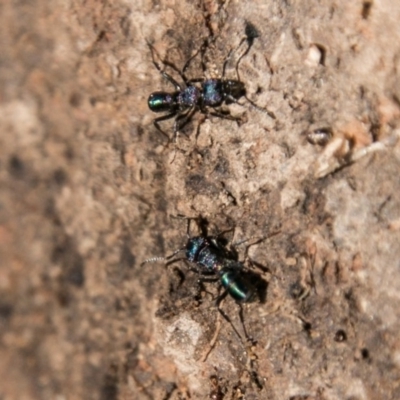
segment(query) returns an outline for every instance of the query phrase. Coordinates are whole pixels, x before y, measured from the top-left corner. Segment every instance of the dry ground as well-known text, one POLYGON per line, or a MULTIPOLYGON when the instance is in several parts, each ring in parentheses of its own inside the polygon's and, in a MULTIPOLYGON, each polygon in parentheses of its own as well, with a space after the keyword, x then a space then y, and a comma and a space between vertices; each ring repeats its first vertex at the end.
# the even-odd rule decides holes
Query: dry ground
MULTIPOLYGON (((277 399, 363 400, 400 398, 400 125, 400 3, 391 0, 367 1, 249 1, 145 0, 109 2, 72 0, 68 1, 3 1, 0 7, 0 399, 277 399), (161 56, 181 67, 207 37, 210 43, 204 58, 208 76, 219 76, 226 54, 243 39, 246 21, 256 26, 259 36, 239 67, 251 100, 273 113, 275 118, 252 107, 230 105, 230 113, 243 118, 243 125, 213 117, 204 120, 195 139, 196 126, 204 119, 198 114, 178 142, 179 150, 165 146, 165 138, 154 128, 146 97, 155 90, 172 90, 153 66, 146 41, 152 42, 161 56), (233 227, 226 240, 269 237, 246 251, 246 245, 237 246, 239 257, 262 267, 258 284, 264 283, 263 297, 243 307, 244 324, 254 341, 253 347, 240 342, 229 324, 220 318, 213 302, 219 285, 207 283, 198 291, 197 277, 180 261, 166 270, 161 263, 140 265, 146 258, 166 255, 186 244, 186 223, 179 215, 206 218, 210 235, 233 227), (330 127, 334 136, 326 147, 308 144, 305 133, 321 127, 330 127), (214 348, 205 362, 201 360, 220 323, 221 329, 214 348)), ((228 297, 221 305, 242 335, 237 304, 228 297)), ((204 75, 196 59, 188 72, 192 78, 204 75)), ((228 62, 227 76, 235 78, 234 63, 228 62)))

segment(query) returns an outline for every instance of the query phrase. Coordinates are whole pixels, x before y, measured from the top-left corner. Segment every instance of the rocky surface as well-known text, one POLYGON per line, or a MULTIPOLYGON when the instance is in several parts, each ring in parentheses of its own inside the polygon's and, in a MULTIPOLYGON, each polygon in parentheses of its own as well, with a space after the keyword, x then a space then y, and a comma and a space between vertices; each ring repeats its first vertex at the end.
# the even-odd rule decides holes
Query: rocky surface
MULTIPOLYGON (((400 130, 400 5, 392 1, 223 1, 72 1, 62 2, 6 2, 1 5, 0 108, 0 399, 184 399, 363 400, 400 398, 400 130), (239 45, 250 22, 259 35, 238 66, 250 100, 269 112, 263 112, 243 101, 226 107, 241 123, 197 113, 179 136, 177 145, 166 146, 166 139, 155 128, 146 102, 150 92, 173 89, 154 67, 147 42, 152 43, 161 57, 181 68, 207 38, 203 70, 198 56, 187 71, 189 78, 220 77, 227 54, 239 45), (214 304, 220 290, 215 282, 198 285, 198 278, 182 260, 165 268, 162 262, 141 264, 145 259, 168 255, 186 244, 186 221, 180 215, 205 219, 210 236, 231 229, 223 236, 230 243, 251 239, 237 246, 238 258, 258 274, 259 299, 243 306, 243 325, 237 303, 227 297, 220 305, 233 324, 222 318, 214 304), (311 145, 306 134, 325 127, 333 135, 325 146, 311 145), (254 342, 244 340, 244 326, 254 342), (215 345, 204 362, 205 355, 215 340, 215 345)), ((235 59, 242 47, 227 61, 226 78, 235 79, 235 59)), ((171 134, 172 120, 160 123, 171 134)), ((191 235, 199 234, 195 223, 191 224, 191 235)))

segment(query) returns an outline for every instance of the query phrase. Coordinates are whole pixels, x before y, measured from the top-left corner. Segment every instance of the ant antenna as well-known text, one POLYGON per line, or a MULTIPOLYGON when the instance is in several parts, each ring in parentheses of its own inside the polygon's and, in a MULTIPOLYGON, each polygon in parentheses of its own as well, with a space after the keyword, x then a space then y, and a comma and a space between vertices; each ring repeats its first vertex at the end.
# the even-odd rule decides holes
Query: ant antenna
POLYGON ((232 53, 240 48, 245 41, 247 42, 247 47, 243 54, 240 55, 237 61, 235 69, 238 80, 240 81, 240 75, 238 70, 241 59, 246 56, 250 50, 254 42, 255 37, 256 38, 260 36, 257 30, 254 25, 246 21, 245 33, 246 37, 242 38, 239 44, 235 49, 231 49, 226 58, 223 65, 222 78, 224 78, 227 64, 231 57, 232 53))
POLYGON ((152 263, 162 261, 169 261, 175 257, 175 255, 185 250, 186 248, 186 246, 183 247, 175 251, 171 254, 165 257, 154 257, 146 260, 141 263, 140 266, 142 266, 147 263, 152 263))
POLYGON ((164 257, 152 257, 154 258, 147 259, 143 261, 140 265, 141 266, 142 266, 147 263, 152 263, 160 261, 164 261, 167 259, 164 257))
MULTIPOLYGON (((246 20, 245 33, 245 37, 241 39, 240 43, 235 49, 231 49, 227 57, 224 62, 223 66, 222 75, 222 80, 224 77, 227 64, 231 57, 232 53, 241 47, 244 42, 247 42, 247 47, 243 53, 239 57, 237 61, 235 69, 238 81, 241 81, 239 71, 239 65, 242 59, 247 55, 251 48, 254 43, 255 38, 259 37, 259 33, 253 24, 247 21, 246 20)), ((259 106, 249 99, 245 93, 244 97, 251 107, 263 113, 268 115, 271 119, 276 119, 274 113, 263 108, 259 106)), ((228 100, 241 106, 245 106, 244 104, 240 103, 237 99, 230 95, 228 100)))
POLYGON ((246 37, 242 39, 238 47, 239 48, 244 41, 246 41, 248 45, 246 50, 245 51, 238 59, 236 66, 236 71, 238 79, 240 82, 240 77, 238 68, 240 63, 241 59, 247 55, 251 48, 254 42, 254 39, 259 37, 260 36, 255 26, 251 23, 247 21, 246 20, 245 33, 246 37))

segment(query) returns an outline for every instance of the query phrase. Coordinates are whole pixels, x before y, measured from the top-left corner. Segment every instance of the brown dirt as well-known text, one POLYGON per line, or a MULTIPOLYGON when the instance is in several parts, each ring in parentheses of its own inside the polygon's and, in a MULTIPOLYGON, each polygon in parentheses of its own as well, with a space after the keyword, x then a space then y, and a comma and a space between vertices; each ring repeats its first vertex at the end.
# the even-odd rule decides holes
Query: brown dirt
MULTIPOLYGON (((203 1, 74 1, 4 2, 0 7, 0 317, 0 399, 283 399, 359 400, 400 398, 400 143, 400 4, 392 1, 203 1), (201 123, 197 141, 194 133, 202 115, 196 116, 178 140, 179 151, 165 145, 165 138, 154 128, 146 97, 155 90, 172 90, 152 64, 146 41, 152 42, 161 56, 181 67, 206 38, 214 38, 206 53, 207 76, 218 76, 227 53, 243 39, 246 21, 253 23, 260 35, 239 66, 251 100, 273 112, 275 119, 249 106, 229 105, 231 115, 242 116, 244 124, 212 117, 201 123), (168 255, 186 243, 186 221, 171 217, 181 215, 206 218, 210 235, 234 227, 225 237, 236 242, 249 238, 269 237, 264 241, 249 248, 249 259, 263 267, 259 282, 268 284, 264 299, 244 305, 244 324, 256 344, 243 346, 228 323, 219 317, 213 301, 219 285, 208 283, 199 294, 196 276, 180 261, 166 270, 161 263, 140 265, 146 258, 168 255), (334 136, 325 148, 308 144, 305 133, 320 127, 331 127, 334 136), (201 359, 220 322, 221 332, 206 362, 201 359)), ((221 306, 242 335, 238 306, 228 297, 221 306)), ((187 73, 195 78, 203 74, 197 61, 187 73)), ((226 76, 235 78, 234 63, 229 62, 226 76)), ((245 245, 237 246, 240 260, 245 258, 245 245)), ((171 122, 162 125, 171 132, 171 122)))

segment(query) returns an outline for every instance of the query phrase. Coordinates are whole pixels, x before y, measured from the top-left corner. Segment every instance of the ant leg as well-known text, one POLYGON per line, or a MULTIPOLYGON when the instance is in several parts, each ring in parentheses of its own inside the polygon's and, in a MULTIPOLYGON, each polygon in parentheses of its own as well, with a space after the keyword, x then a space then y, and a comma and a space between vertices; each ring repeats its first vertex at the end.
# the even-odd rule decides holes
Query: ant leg
POLYGON ((191 218, 188 218, 187 221, 187 230, 186 235, 187 233, 187 237, 189 240, 191 236, 190 235, 190 226, 191 218))
POLYGON ((178 113, 175 111, 171 113, 157 118, 153 120, 153 124, 159 132, 160 132, 168 139, 168 143, 172 142, 171 141, 171 139, 167 133, 160 128, 159 122, 167 120, 173 118, 178 113))
POLYGON ((186 71, 189 67, 194 58, 196 58, 199 53, 201 53, 201 63, 203 71, 204 73, 205 71, 205 65, 203 59, 206 48, 208 43, 206 38, 203 43, 197 52, 187 60, 182 69, 181 73, 180 73, 184 80, 186 84, 193 81, 194 80, 188 80, 185 75, 186 71))
POLYGON ((238 337, 243 346, 244 346, 244 343, 242 338, 240 334, 232 322, 228 315, 224 312, 220 306, 223 299, 227 296, 228 292, 226 290, 217 298, 216 305, 217 309, 222 316, 231 326, 233 330, 238 337))
POLYGON ((238 246, 248 241, 255 239, 255 242, 251 243, 250 244, 246 246, 244 254, 245 258, 245 259, 249 258, 248 254, 250 247, 251 247, 265 241, 270 238, 277 235, 282 232, 279 230, 274 232, 264 237, 260 237, 258 238, 252 237, 235 243, 234 246, 238 246))
POLYGON ((162 72, 160 71, 163 77, 169 81, 170 83, 174 85, 176 91, 180 91, 179 92, 183 90, 181 86, 182 85, 179 85, 177 81, 173 79, 170 75, 163 71, 162 72))
MULTIPOLYGON (((163 71, 159 65, 156 61, 154 55, 156 52, 155 48, 148 41, 147 43, 151 52, 153 65, 154 65, 156 69, 160 72, 161 75, 173 85, 174 85, 176 91, 182 91, 182 88, 177 81, 164 71, 163 71)), ((167 61, 163 60, 162 61, 160 57, 157 53, 157 55, 165 66, 168 66, 178 72, 181 76, 183 79, 183 76, 181 75, 179 70, 171 63, 167 61)))
POLYGON ((260 111, 268 115, 270 118, 275 119, 277 119, 276 118, 275 114, 267 109, 262 108, 256 104, 246 96, 244 96, 248 103, 253 107, 259 111, 260 111))
POLYGON ((190 85, 194 83, 201 83, 205 81, 205 79, 203 78, 193 78, 195 79, 191 79, 186 82, 188 84, 186 85, 190 85))
POLYGON ((255 241, 255 242, 250 244, 246 246, 244 253, 245 260, 248 259, 250 260, 249 253, 250 248, 255 245, 259 244, 267 239, 265 238, 261 238, 255 241))
POLYGON ((229 120, 234 121, 240 124, 242 122, 241 118, 234 117, 230 115, 218 112, 210 112, 209 115, 217 117, 222 119, 226 119, 229 120))
POLYGON ((209 355, 215 346, 216 343, 221 329, 222 324, 221 323, 221 313, 218 313, 217 318, 216 324, 216 328, 213 336, 210 342, 209 343, 208 347, 204 353, 200 360, 204 363, 207 359, 209 355))
POLYGON ((235 231, 236 227, 231 227, 233 228, 226 229, 220 232, 215 236, 218 238, 222 237, 226 234, 230 232, 233 232, 232 235, 233 238, 235 234, 235 231))
POLYGON ((242 304, 238 303, 240 308, 239 312, 239 316, 243 329, 247 343, 246 350, 247 357, 246 368, 253 382, 254 382, 260 391, 263 387, 263 385, 259 378, 256 368, 257 368, 256 359, 257 361, 257 356, 255 352, 254 353, 254 348, 257 343, 248 333, 244 322, 243 309, 242 304))
POLYGON ((192 218, 190 218, 184 217, 187 218, 187 230, 186 235, 187 233, 187 237, 189 240, 191 236, 190 235, 190 225, 192 218))
MULTIPOLYGON (((162 60, 162 61, 164 65, 169 67, 179 74, 181 78, 185 83, 186 85, 190 82, 186 76, 185 73, 188 68, 189 67, 192 60, 201 52, 203 59, 204 50, 206 46, 207 39, 205 39, 204 42, 198 51, 192 56, 188 59, 181 70, 176 67, 173 63, 166 60, 162 60)), ((205 71, 205 67, 202 59, 202 65, 203 71, 205 71)), ((153 47, 148 43, 149 47, 153 47)), ((158 66, 155 67, 160 70, 158 66)))
POLYGON ((233 49, 231 49, 225 59, 223 64, 222 73, 221 79, 223 80, 224 78, 227 64, 230 59, 233 52, 233 49))
POLYGON ((251 246, 255 245, 267 239, 266 237, 249 237, 251 238, 244 239, 234 243, 231 244, 235 247, 236 247, 251 240, 255 239, 257 240, 253 243, 247 246, 246 247, 245 251, 247 255, 248 250, 251 246))
POLYGON ((206 293, 210 295, 214 301, 215 297, 213 293, 207 290, 203 283, 214 283, 218 281, 220 277, 210 277, 209 274, 205 274, 204 272, 197 270, 194 267, 190 270, 197 272, 200 276, 197 281, 198 286, 199 288, 199 292, 202 290, 206 293))
MULTIPOLYGON (((275 114, 267 109, 265 109, 261 107, 256 104, 245 95, 246 96, 243 96, 250 105, 257 110, 268 115, 270 118, 275 119, 277 119, 276 118, 275 114)), ((229 95, 228 94, 227 99, 231 102, 237 104, 243 107, 246 105, 241 103, 238 100, 233 97, 229 95)))
POLYGON ((190 120, 197 110, 197 107, 192 107, 185 113, 178 114, 177 118, 175 119, 174 126, 174 132, 173 141, 175 141, 177 137, 179 130, 183 128, 190 120))
POLYGON ((201 63, 203 74, 204 75, 206 71, 206 66, 204 61, 204 57, 207 49, 210 43, 214 41, 215 43, 215 39, 208 40, 210 39, 208 38, 206 38, 203 43, 203 44, 201 48, 201 63))
MULTIPOLYGON (((181 257, 179 258, 173 259, 166 262, 165 266, 167 267, 175 263, 176 262, 181 261, 185 261, 186 259, 186 257, 181 257)), ((175 252, 170 256, 168 257, 173 257, 175 255, 179 252, 183 251, 186 248, 181 248, 175 252)), ((166 259, 167 261, 167 258, 166 259)))
MULTIPOLYGON (((185 74, 185 73, 191 62, 201 51, 203 57, 204 49, 205 49, 207 40, 205 40, 199 50, 192 56, 187 60, 185 64, 181 70, 176 67, 173 63, 166 60, 161 60, 158 54, 157 54, 160 59, 164 65, 169 67, 179 74, 179 75, 186 85, 190 82, 189 81, 185 74)), ((153 63, 158 70, 162 73, 165 78, 175 85, 177 91, 183 91, 179 84, 171 77, 167 74, 165 72, 163 73, 160 67, 155 60, 154 55, 156 51, 152 45, 148 41, 148 45, 152 53, 153 63)), ((203 72, 205 69, 204 64, 202 59, 202 64, 203 72)))
MULTIPOLYGON (((263 386, 259 379, 257 374, 255 365, 256 355, 254 354, 253 347, 256 343, 253 338, 249 335, 247 331, 244 323, 243 312, 243 307, 239 302, 238 304, 240 308, 239 315, 240 320, 242 325, 246 340, 248 345, 245 344, 242 337, 239 333, 226 313, 222 310, 221 306, 222 300, 227 296, 227 291, 224 291, 219 297, 217 301, 217 308, 221 316, 229 323, 242 344, 246 351, 247 356, 246 368, 251 378, 258 388, 262 390, 263 386)), ((210 343, 210 347, 203 357, 203 359, 207 358, 212 349, 215 345, 219 333, 218 329, 218 334, 216 333, 210 343)))
MULTIPOLYGON (((173 63, 166 60, 163 60, 164 65, 165 65, 169 67, 179 74, 179 75, 181 78, 185 83, 185 85, 187 80, 186 78, 182 73, 173 63)), ((181 91, 182 89, 178 90, 181 91)))
MULTIPOLYGON (((221 326, 221 321, 220 316, 222 316, 231 326, 235 333, 238 337, 243 346, 246 347, 243 342, 243 340, 241 336, 226 313, 222 310, 221 306, 222 302, 228 293, 225 291, 217 300, 217 308, 219 312, 217 319, 217 325, 216 330, 213 337, 210 342, 207 350, 203 353, 203 357, 200 360, 204 362, 215 346, 218 337, 220 332, 221 326)), ((252 337, 248 333, 244 323, 243 310, 242 305, 238 303, 239 307, 240 307, 239 316, 243 329, 245 335, 246 341, 252 345, 256 344, 255 343, 252 337)), ((251 364, 249 374, 253 375, 254 373, 253 369, 251 364)))
POLYGON ((207 118, 207 117, 205 114, 202 118, 202 119, 198 124, 196 128, 195 141, 195 148, 197 148, 197 144, 198 138, 200 134, 200 129, 203 124, 207 118))
POLYGON ((185 219, 187 220, 187 238, 191 240, 190 231, 190 224, 193 219, 197 224, 198 228, 200 229, 202 237, 206 237, 207 235, 207 224, 208 224, 207 220, 200 215, 201 216, 195 217, 188 217, 184 215, 179 214, 175 216, 171 215, 172 218, 176 218, 185 219))
MULTIPOLYGON (((219 280, 221 278, 217 277, 211 277, 207 278, 203 277, 204 278, 199 278, 199 282, 204 283, 202 282, 207 282, 207 283, 211 282, 215 282, 219 280)), ((200 272, 196 270, 199 274, 200 272)))
POLYGON ((237 303, 239 307, 239 319, 240 319, 247 342, 252 344, 252 345, 256 344, 254 342, 254 339, 250 336, 249 335, 245 326, 243 312, 243 308, 242 304, 238 303, 237 303))
POLYGON ((214 116, 219 118, 228 120, 235 121, 239 124, 242 122, 241 118, 231 116, 230 114, 226 114, 218 110, 216 111, 207 111, 204 113, 208 116, 214 116))

